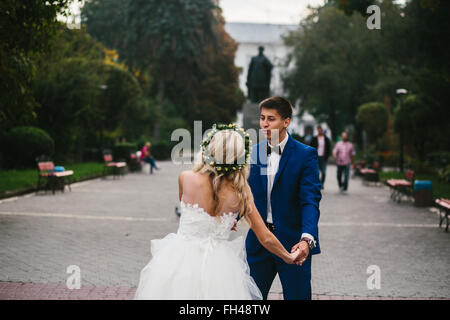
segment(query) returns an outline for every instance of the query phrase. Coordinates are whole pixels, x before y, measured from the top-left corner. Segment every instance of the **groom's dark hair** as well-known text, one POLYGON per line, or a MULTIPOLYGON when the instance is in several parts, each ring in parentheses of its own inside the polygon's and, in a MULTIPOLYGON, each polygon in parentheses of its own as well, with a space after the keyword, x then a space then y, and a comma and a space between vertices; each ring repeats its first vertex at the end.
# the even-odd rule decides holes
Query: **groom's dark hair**
POLYGON ((286 99, 282 97, 277 96, 275 97, 271 97, 264 100, 259 104, 260 109, 261 111, 261 108, 273 109, 277 110, 277 111, 283 119, 290 118, 292 118, 292 114, 293 110, 292 104, 286 99))

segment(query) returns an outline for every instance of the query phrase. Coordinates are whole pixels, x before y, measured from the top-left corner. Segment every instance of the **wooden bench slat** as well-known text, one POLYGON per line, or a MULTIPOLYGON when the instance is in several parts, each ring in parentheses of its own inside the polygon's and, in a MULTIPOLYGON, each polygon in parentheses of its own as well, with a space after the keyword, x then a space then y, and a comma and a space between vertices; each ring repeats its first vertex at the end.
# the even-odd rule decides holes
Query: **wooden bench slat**
POLYGON ((445 201, 444 199, 437 199, 435 202, 440 206, 450 210, 450 202, 449 200, 445 201))
POLYGON ((58 172, 54 172, 50 174, 57 177, 61 177, 73 175, 73 171, 72 170, 67 170, 69 171, 58 172))

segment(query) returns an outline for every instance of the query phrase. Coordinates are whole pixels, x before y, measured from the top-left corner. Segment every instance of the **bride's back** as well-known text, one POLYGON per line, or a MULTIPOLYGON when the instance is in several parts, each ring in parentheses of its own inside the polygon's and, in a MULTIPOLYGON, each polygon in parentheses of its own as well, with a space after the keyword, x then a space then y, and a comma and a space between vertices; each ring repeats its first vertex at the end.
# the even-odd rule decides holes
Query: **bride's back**
POLYGON ((217 196, 218 194, 219 201, 217 202, 214 198, 214 192, 211 180, 209 175, 190 171, 184 171, 182 174, 182 194, 181 201, 187 204, 198 204, 198 206, 202 208, 211 215, 220 215, 231 212, 238 212, 240 208, 239 202, 239 198, 231 182, 224 178, 223 177, 221 183, 217 196))

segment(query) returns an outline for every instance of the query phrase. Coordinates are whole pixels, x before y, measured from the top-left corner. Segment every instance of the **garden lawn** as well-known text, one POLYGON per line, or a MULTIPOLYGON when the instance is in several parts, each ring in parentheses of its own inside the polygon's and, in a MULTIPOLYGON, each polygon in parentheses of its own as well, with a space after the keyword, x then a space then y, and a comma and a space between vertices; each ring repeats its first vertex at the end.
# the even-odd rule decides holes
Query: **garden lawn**
MULTIPOLYGON (((433 196, 436 198, 445 198, 450 199, 450 184, 440 181, 436 175, 426 174, 416 174, 415 179, 418 180, 428 180, 432 181, 433 196)), ((382 181, 385 181, 389 179, 404 179, 404 173, 398 172, 388 171, 386 172, 379 172, 379 176, 382 181)))
MULTIPOLYGON (((8 170, 4 171, 0 170, 0 198, 4 197, 11 194, 29 189, 32 191, 37 185, 37 177, 38 173, 37 169, 24 169, 22 170, 8 170)), ((104 163, 90 162, 85 163, 79 163, 63 165, 66 170, 73 170, 74 172, 73 181, 75 182, 97 177, 102 176, 104 167, 104 163)))

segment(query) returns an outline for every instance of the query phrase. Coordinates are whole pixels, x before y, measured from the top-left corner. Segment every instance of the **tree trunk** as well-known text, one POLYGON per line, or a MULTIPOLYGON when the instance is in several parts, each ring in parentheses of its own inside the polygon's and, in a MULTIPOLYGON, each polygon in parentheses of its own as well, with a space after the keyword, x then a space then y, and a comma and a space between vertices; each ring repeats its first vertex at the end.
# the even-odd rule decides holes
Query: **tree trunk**
POLYGON ((156 116, 153 133, 154 142, 156 143, 160 141, 161 117, 162 119, 162 107, 164 103, 165 95, 165 81, 164 79, 160 79, 158 83, 158 100, 156 112, 156 116))
POLYGON ((330 122, 329 124, 331 129, 332 137, 333 141, 335 141, 339 134, 337 133, 336 120, 336 114, 333 102, 330 102, 330 111, 329 116, 330 122))
POLYGON ((399 166, 400 172, 403 172, 404 170, 404 138, 403 129, 402 127, 400 134, 400 139, 399 143, 400 147, 399 161, 399 166))
POLYGON ((384 103, 386 107, 388 115, 388 119, 387 128, 384 137, 387 144, 387 146, 389 150, 393 150, 394 146, 394 137, 393 120, 391 103, 391 99, 389 96, 385 96, 384 99, 384 103))

